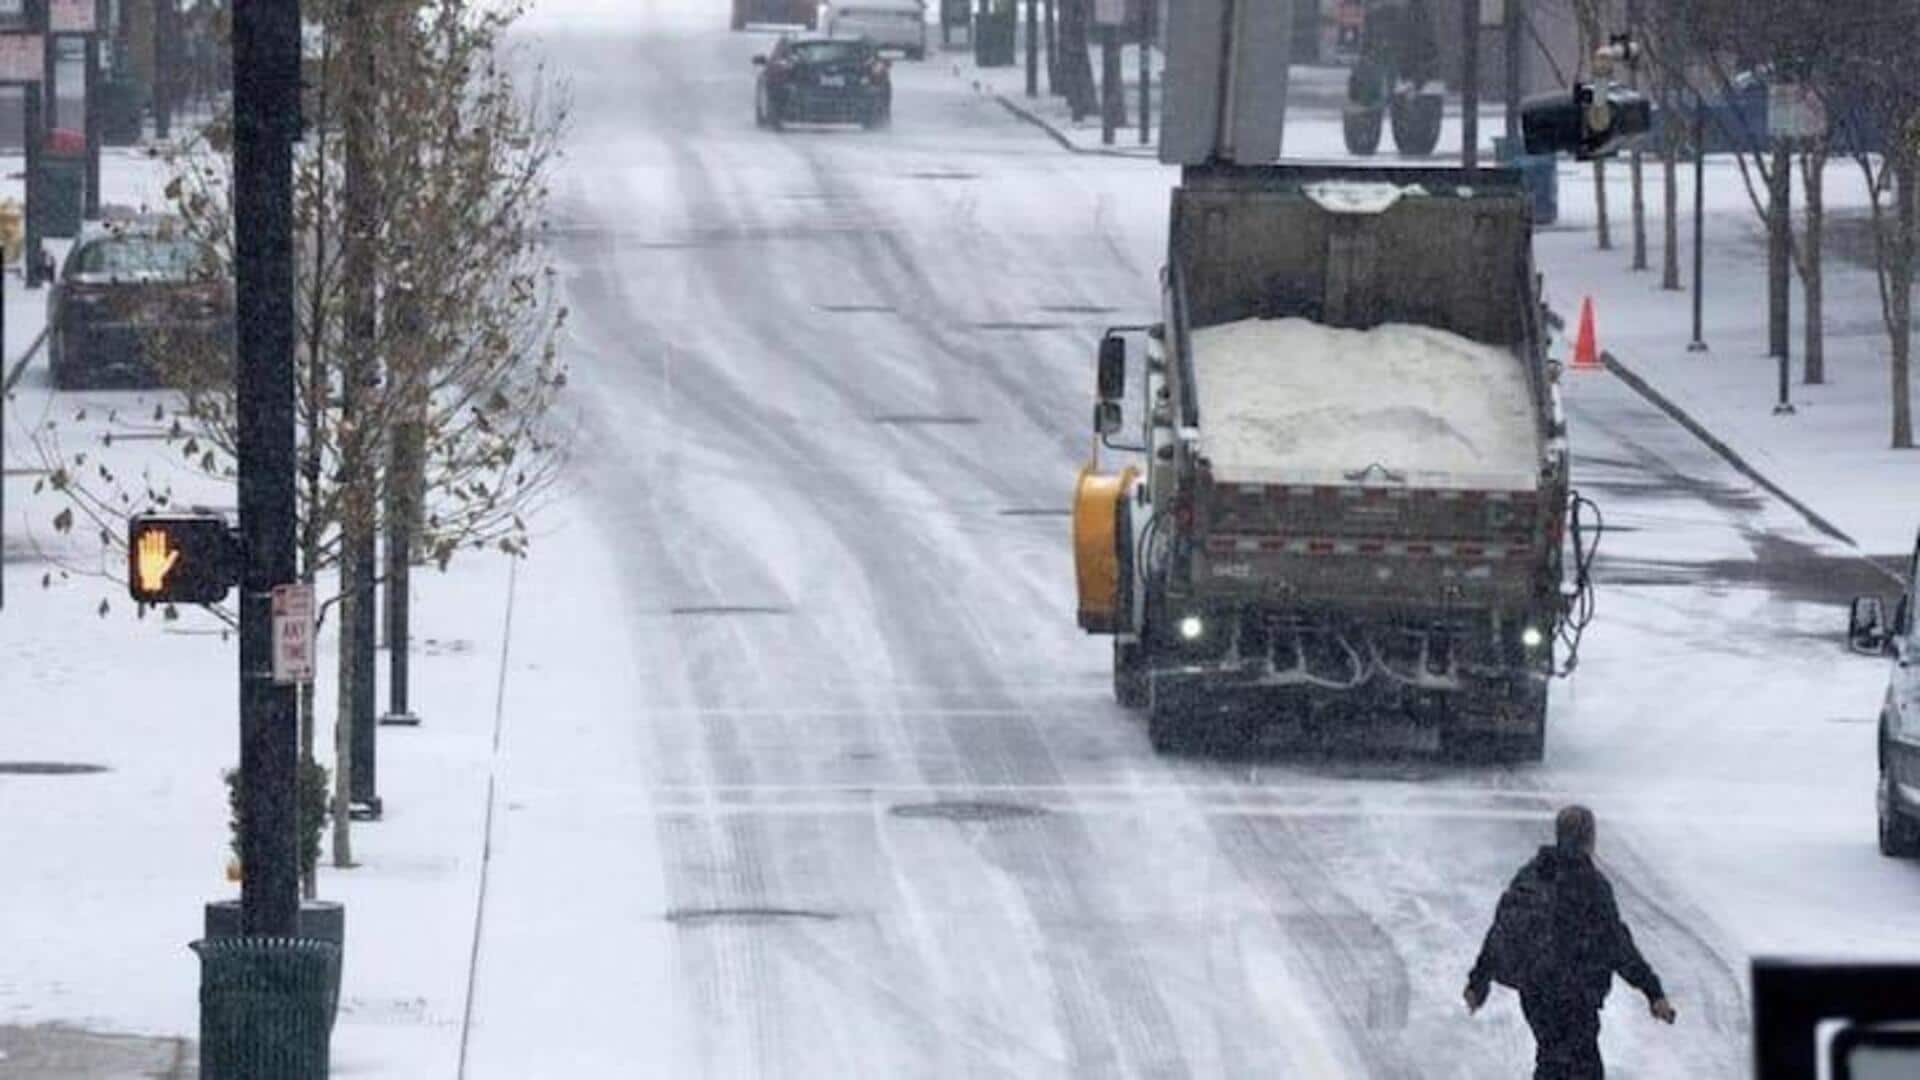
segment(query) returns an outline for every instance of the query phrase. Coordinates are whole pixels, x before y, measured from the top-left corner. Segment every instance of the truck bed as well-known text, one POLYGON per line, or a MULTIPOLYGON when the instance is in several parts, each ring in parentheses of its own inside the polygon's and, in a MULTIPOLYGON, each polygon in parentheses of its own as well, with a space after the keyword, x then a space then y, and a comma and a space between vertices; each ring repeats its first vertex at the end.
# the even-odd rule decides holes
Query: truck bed
POLYGON ((1192 331, 1191 348, 1198 399, 1199 445, 1216 483, 1319 486, 1382 483, 1414 488, 1531 492, 1538 486, 1543 458, 1527 371, 1515 351, 1433 328, 1391 323, 1368 330, 1335 329, 1302 318, 1254 319, 1230 322, 1192 331))

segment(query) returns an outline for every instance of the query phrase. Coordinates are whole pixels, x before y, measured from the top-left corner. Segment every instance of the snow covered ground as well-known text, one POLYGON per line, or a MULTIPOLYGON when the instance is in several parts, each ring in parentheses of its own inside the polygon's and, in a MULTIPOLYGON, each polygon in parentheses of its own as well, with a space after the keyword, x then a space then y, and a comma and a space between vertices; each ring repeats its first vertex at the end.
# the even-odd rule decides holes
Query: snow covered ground
MULTIPOLYGON (((344 1076, 482 1076, 1071 1074, 1481 1076, 1521 1073, 1531 1044, 1510 995, 1468 1021, 1457 996, 1498 890, 1568 799, 1599 811, 1602 860, 1682 1016, 1667 1030, 1625 993, 1610 1002, 1603 1041, 1614 1076, 1731 1078, 1746 1071, 1745 962, 1760 951, 1910 956, 1920 933, 1920 871, 1872 850, 1873 725, 1885 670, 1840 648, 1844 598, 1884 580, 1610 376, 1567 377, 1578 484, 1607 510, 1599 615, 1574 678, 1557 688, 1545 764, 1481 769, 1363 749, 1323 755, 1272 744, 1234 761, 1156 759, 1138 719, 1111 703, 1106 644, 1075 631, 1063 514, 1085 432, 1099 328, 1153 317, 1171 174, 1148 161, 1069 155, 954 75, 952 58, 900 65, 893 131, 754 130, 749 59, 766 37, 726 34, 723 3, 541 4, 541 48, 573 74, 574 155, 556 187, 557 243, 572 307, 576 469, 523 565, 481 559, 418 580, 417 729, 380 732, 382 821, 356 829, 356 869, 322 871, 321 896, 348 903, 347 981, 334 1059, 344 1076)), ((148 405, 138 394, 53 395, 32 365, 8 405, 6 609, 0 616, 0 761, 106 766, 105 772, 0 776, 0 1030, 57 1022, 104 1032, 192 1036, 199 905, 228 894, 220 769, 234 758, 233 648, 208 618, 134 622, 112 588, 86 578, 37 588, 52 559, 85 560, 93 540, 50 537, 21 428, 51 417, 76 431, 148 405)), ((1877 450, 1871 334, 1836 335, 1835 381, 1777 423, 1755 341, 1763 291, 1747 211, 1716 187, 1708 359, 1685 355, 1685 301, 1590 247, 1591 184, 1568 167, 1561 226, 1536 245, 1558 310, 1595 295, 1603 341, 1875 555, 1902 550, 1914 524, 1909 458, 1877 450)), ((1868 280, 1838 271, 1828 297, 1842 326, 1876 303, 1868 280)), ((36 302, 9 291, 8 357, 25 347, 36 302)), ((148 452, 138 441, 109 454, 116 467, 148 452)))

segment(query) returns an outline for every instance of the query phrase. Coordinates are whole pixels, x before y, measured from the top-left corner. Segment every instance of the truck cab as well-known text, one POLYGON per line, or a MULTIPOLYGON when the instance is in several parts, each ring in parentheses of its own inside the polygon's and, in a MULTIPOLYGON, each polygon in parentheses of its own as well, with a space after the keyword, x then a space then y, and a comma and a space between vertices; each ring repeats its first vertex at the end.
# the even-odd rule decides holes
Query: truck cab
POLYGON ((1890 658, 1889 682, 1879 718, 1877 808, 1879 846, 1884 856, 1905 858, 1920 857, 1920 634, 1916 634, 1916 613, 1920 611, 1920 542, 1906 565, 1906 581, 1889 617, 1881 597, 1858 597, 1852 603, 1849 624, 1849 645, 1856 652, 1890 658))

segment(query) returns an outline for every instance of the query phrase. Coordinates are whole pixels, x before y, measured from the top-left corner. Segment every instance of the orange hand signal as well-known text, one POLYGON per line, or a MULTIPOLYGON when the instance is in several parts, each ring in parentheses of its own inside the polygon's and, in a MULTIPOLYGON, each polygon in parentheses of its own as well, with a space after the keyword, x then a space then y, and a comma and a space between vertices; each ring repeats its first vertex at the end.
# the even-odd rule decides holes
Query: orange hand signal
POLYGON ((181 552, 171 548, 168 534, 162 529, 150 529, 139 536, 137 552, 137 571, 140 591, 147 594, 158 594, 163 590, 167 576, 178 561, 181 552))

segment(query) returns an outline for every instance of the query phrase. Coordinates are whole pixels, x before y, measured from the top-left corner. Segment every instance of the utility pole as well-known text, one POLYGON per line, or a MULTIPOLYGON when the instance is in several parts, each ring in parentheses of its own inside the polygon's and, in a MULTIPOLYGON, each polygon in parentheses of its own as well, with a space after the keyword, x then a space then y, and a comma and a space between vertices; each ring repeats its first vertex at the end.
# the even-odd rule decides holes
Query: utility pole
POLYGON ((1124 106, 1122 67, 1118 39, 1119 27, 1103 23, 1099 28, 1102 68, 1100 89, 1103 145, 1114 145, 1124 106))
MULTIPOLYGON (((1632 271, 1648 270, 1646 215, 1644 192, 1644 156, 1637 144, 1630 154, 1629 167, 1630 173, 1632 232, 1632 271)), ((1637 91, 1641 86, 1641 67, 1638 56, 1644 45, 1642 38, 1641 0, 1627 0, 1627 18, 1628 32, 1634 47, 1628 60, 1630 86, 1637 91)))
POLYGON ((1461 3, 1462 59, 1462 158, 1464 167, 1469 171, 1477 170, 1479 161, 1479 77, 1480 73, 1479 26, 1480 5, 1478 0, 1465 0, 1461 3))
POLYGON ((1042 0, 1043 40, 1048 89, 1049 96, 1060 96, 1061 92, 1058 70, 1057 36, 1058 28, 1056 5, 1057 0, 1042 0))
POLYGON ((240 602, 241 775, 244 806, 241 824, 242 932, 256 936, 294 936, 300 894, 296 814, 296 782, 299 751, 295 687, 273 681, 272 588, 295 581, 294 253, 292 199, 292 144, 300 135, 300 0, 250 0, 233 5, 234 216, 249 225, 235 233, 237 353, 246 360, 237 366, 238 508, 244 555, 240 602))

